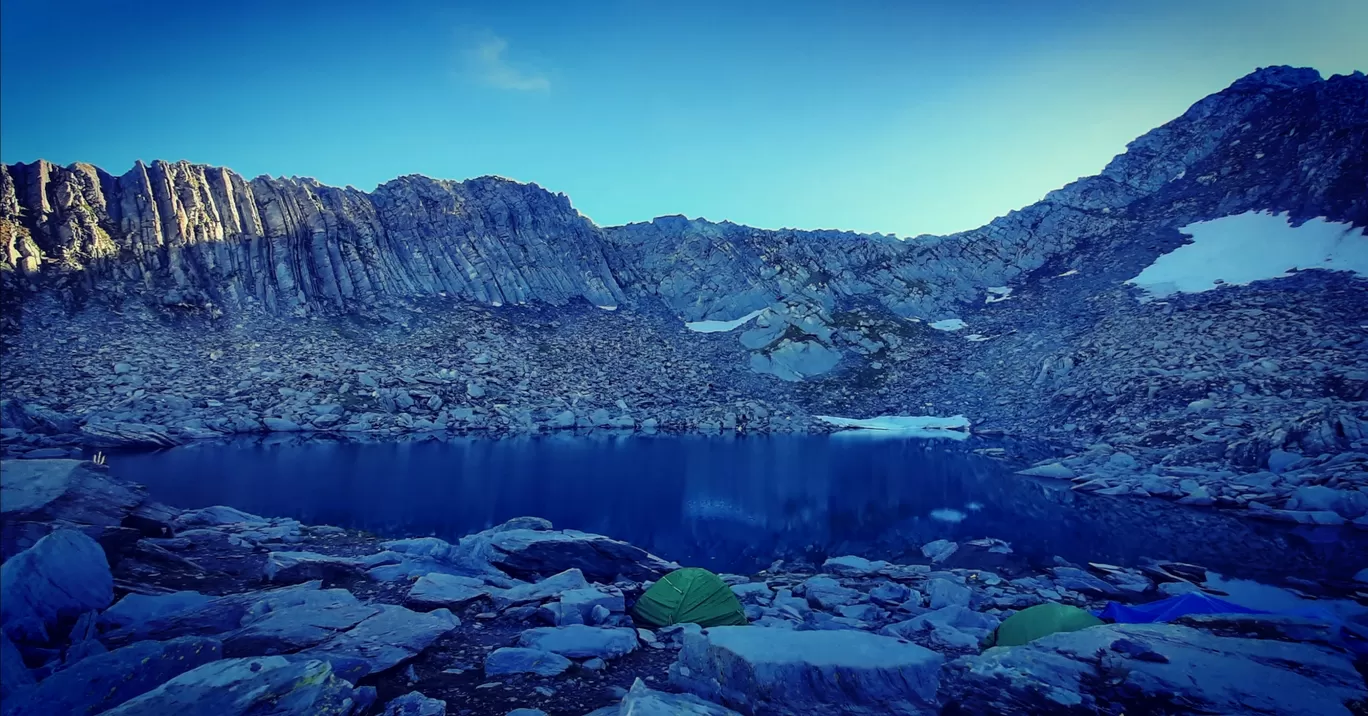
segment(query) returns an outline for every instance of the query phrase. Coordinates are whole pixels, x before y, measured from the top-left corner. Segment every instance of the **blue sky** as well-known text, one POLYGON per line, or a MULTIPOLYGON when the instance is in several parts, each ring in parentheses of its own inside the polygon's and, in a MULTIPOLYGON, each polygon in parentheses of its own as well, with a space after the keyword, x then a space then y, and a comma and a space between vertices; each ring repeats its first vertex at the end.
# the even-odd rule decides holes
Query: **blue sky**
POLYGON ((582 212, 604 226, 677 213, 768 227, 836 228, 912 235, 970 229, 1105 165, 1126 143, 1260 65, 1314 66, 1327 75, 1368 68, 1368 3, 1361 0, 1095 0, 906 2, 785 2, 620 0, 613 2, 369 2, 294 0, 214 2, 5 0, 0 11, 0 157, 5 161, 87 161, 121 174, 137 159, 182 159, 230 167, 246 175, 298 175, 368 190, 397 174, 419 173, 457 179, 494 173, 565 192, 582 212))

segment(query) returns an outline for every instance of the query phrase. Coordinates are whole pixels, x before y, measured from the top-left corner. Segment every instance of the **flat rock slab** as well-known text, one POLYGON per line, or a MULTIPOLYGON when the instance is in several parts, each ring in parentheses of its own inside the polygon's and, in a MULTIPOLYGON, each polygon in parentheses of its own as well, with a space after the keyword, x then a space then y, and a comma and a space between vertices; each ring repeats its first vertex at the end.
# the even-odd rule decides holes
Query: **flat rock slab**
POLYGON ((195 591, 179 591, 161 595, 127 594, 99 616, 98 624, 105 630, 117 629, 199 607, 215 599, 195 591))
POLYGON ((334 582, 361 575, 365 570, 365 566, 356 558, 327 555, 310 552, 270 552, 264 567, 264 574, 268 581, 287 584, 299 583, 317 579, 334 582))
POLYGON ((673 694, 650 689, 641 679, 637 677, 617 708, 611 712, 614 716, 741 716, 739 713, 718 704, 702 700, 691 694, 673 694))
POLYGON ((486 678, 512 674, 529 674, 546 677, 555 676, 565 672, 572 666, 572 662, 563 656, 555 653, 538 649, 510 647, 496 649, 486 657, 484 666, 486 678))
POLYGON ((145 639, 164 640, 186 635, 216 635, 235 630, 258 616, 295 606, 310 605, 321 608, 337 603, 343 590, 320 590, 321 583, 314 581, 287 587, 221 596, 196 607, 157 617, 107 633, 101 639, 109 645, 118 645, 145 639))
POLYGON ((268 613, 223 638, 224 656, 233 657, 287 654, 318 645, 334 637, 340 632, 350 629, 381 611, 379 607, 360 604, 350 593, 340 589, 321 592, 325 594, 341 592, 336 602, 323 606, 311 604, 289 607, 268 613))
POLYGON ((490 596, 492 588, 482 580, 478 578, 439 573, 430 573, 419 578, 405 597, 405 605, 419 609, 429 609, 440 608, 459 609, 474 601, 490 596))
POLYGON ((519 646, 547 651, 574 658, 587 658, 596 657, 604 659, 617 658, 635 650, 638 645, 638 637, 635 629, 594 627, 581 625, 535 628, 523 632, 519 639, 519 646))
POLYGON ((113 579, 103 548, 91 538, 78 530, 62 529, 43 537, 32 547, 12 557, 0 567, 0 626, 16 642, 46 642, 50 636, 49 631, 60 620, 77 617, 85 612, 105 609, 113 600, 113 579))
POLYGON ((339 633, 332 639, 302 653, 310 657, 334 660, 340 671, 344 662, 349 668, 358 659, 366 665, 365 675, 384 671, 412 658, 425 649, 442 636, 458 627, 461 622, 450 611, 443 609, 423 613, 392 605, 377 605, 380 611, 348 631, 339 633))
POLYGON ((417 691, 413 691, 396 698, 387 703, 383 716, 446 716, 447 710, 445 702, 434 698, 430 698, 417 691))
POLYGON ((935 652, 897 639, 856 631, 801 631, 751 626, 726 626, 687 634, 677 662, 670 668, 671 682, 702 697, 754 711, 781 714, 814 713, 937 713, 936 699, 943 656, 935 652))
POLYGON ((1310 644, 1218 636, 1181 625, 1101 625, 1073 632, 1053 634, 1020 647, 999 647, 954 663, 960 673, 950 698, 969 713, 989 713, 1120 712, 1133 703, 1164 713, 1252 713, 1288 716, 1348 716, 1355 712, 1346 704, 1368 698, 1368 690, 1348 654, 1310 644))
POLYGON ((216 716, 254 716, 308 714, 333 714, 345 716, 361 712, 375 698, 372 690, 354 688, 351 683, 335 676, 328 662, 319 660, 292 660, 279 656, 214 661, 179 675, 155 689, 106 712, 101 716, 155 716, 205 714, 216 716))
POLYGON ((588 580, 610 584, 620 577, 634 580, 655 579, 679 567, 675 563, 668 562, 633 545, 600 535, 568 530, 554 531, 546 530, 512 529, 489 534, 481 533, 492 549, 487 552, 490 564, 516 577, 527 579, 559 572, 569 567, 578 568, 588 580))
POLYGON ((207 663, 220 660, 222 652, 220 643, 215 638, 187 637, 166 642, 143 641, 112 651, 89 656, 50 676, 31 689, 15 694, 7 694, 4 716, 50 716, 54 714, 98 714, 152 690, 174 677, 207 663))
POLYGON ((548 577, 532 584, 521 584, 502 590, 492 590, 491 596, 496 606, 502 609, 509 606, 531 602, 537 602, 556 597, 564 592, 588 588, 589 583, 580 569, 571 568, 548 577))

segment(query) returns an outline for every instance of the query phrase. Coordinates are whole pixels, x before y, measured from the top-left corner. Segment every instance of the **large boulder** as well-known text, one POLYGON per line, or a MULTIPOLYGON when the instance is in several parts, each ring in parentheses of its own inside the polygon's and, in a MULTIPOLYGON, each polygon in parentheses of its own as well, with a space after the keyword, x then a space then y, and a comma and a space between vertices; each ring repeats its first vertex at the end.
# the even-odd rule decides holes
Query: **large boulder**
POLYGON ((155 689, 106 712, 102 716, 164 716, 168 714, 211 714, 215 716, 283 716, 301 714, 330 714, 345 716, 361 713, 375 699, 373 690, 354 688, 351 683, 336 676, 328 662, 314 659, 289 659, 279 656, 222 660, 203 665, 174 678, 155 689))
POLYGON ((303 551, 285 551, 283 552, 271 552, 268 556, 263 572, 268 581, 289 584, 318 580, 333 582, 342 581, 362 576, 366 569, 361 561, 356 558, 321 554, 303 551))
POLYGON ((387 702, 383 716, 447 716, 446 702, 437 699, 428 697, 417 691, 413 691, 387 702))
POLYGON ((703 697, 757 713, 789 714, 812 713, 903 713, 908 714, 937 713, 936 698, 943 656, 930 650, 897 639, 851 630, 827 631, 800 631, 754 626, 728 626, 687 633, 677 661, 671 666, 670 675, 673 684, 703 697))
POLYGON ((199 666, 222 658, 219 641, 209 638, 187 637, 166 642, 143 641, 112 651, 88 656, 53 674, 32 688, 6 701, 5 716, 47 716, 53 714, 68 714, 84 716, 102 713, 159 686, 172 678, 199 666))
POLYGON ((589 588, 589 583, 580 569, 572 568, 530 584, 522 584, 503 590, 493 590, 490 595, 497 607, 502 608, 523 603, 538 602, 557 597, 565 592, 589 588))
POLYGON ((968 713, 1024 713, 1079 714, 1136 712, 1159 713, 1252 713, 1289 716, 1348 716, 1356 712, 1348 704, 1368 699, 1368 691, 1349 654, 1319 646, 1292 642, 1224 637, 1182 626, 1157 624, 1153 625, 1108 625, 1047 636, 1022 646, 991 648, 982 654, 957 660, 951 667, 953 675, 947 700, 968 713))
POLYGON ((335 604, 340 597, 337 593, 346 590, 320 590, 321 582, 312 582, 274 589, 233 594, 214 598, 197 606, 155 616, 106 633, 101 639, 109 645, 119 645, 146 639, 164 640, 189 635, 217 635, 237 629, 252 618, 291 607, 307 605, 322 608, 335 604))
POLYGON ((125 596, 99 616, 99 626, 106 631, 117 629, 144 622, 157 618, 196 608, 213 601, 214 597, 188 590, 159 595, 148 595, 132 593, 125 596))
POLYGON ((333 597, 332 603, 323 604, 312 602, 267 612, 258 618, 248 616, 243 627, 224 636, 223 640, 224 652, 226 657, 259 656, 291 653, 318 645, 355 626, 380 612, 380 607, 361 604, 350 592, 342 589, 322 590, 319 594, 333 597))
POLYGON ((610 583, 620 578, 636 580, 655 579, 679 567, 633 545, 600 535, 570 530, 551 530, 548 523, 543 520, 536 522, 518 521, 513 529, 505 524, 462 539, 460 545, 467 561, 483 561, 516 578, 533 580, 577 567, 587 579, 595 582, 610 583))
POLYGON ((651 689, 638 677, 616 708, 610 708, 609 713, 615 716, 741 716, 737 712, 715 703, 705 701, 691 694, 672 694, 651 689))
POLYGON ((0 559, 6 559, 33 544, 60 524, 80 528, 98 538, 121 527, 129 527, 146 536, 164 536, 169 533, 168 521, 175 516, 171 509, 149 501, 143 487, 123 482, 95 469, 87 461, 64 459, 8 460, 0 462, 0 559))
POLYGON ((357 673, 355 678, 384 671, 411 659, 441 637, 460 626, 460 620, 445 608, 423 613, 392 605, 378 605, 380 611, 349 630, 339 633, 331 639, 301 653, 310 657, 331 660, 340 671, 346 665, 350 674, 358 661, 364 665, 364 673, 357 673))
POLYGON ((438 573, 431 573, 418 578, 410 589, 405 599, 405 605, 419 609, 429 609, 440 608, 459 609, 477 600, 490 597, 491 588, 483 580, 478 578, 438 573))
POLYGON ((12 557, 0 567, 0 626, 14 640, 20 642, 47 642, 52 628, 64 619, 73 619, 88 611, 105 609, 113 600, 113 579, 103 550, 98 543, 80 531, 63 529, 43 537, 32 547, 12 557))
POLYGON ((24 661, 22 655, 5 633, 0 629, 0 693, 5 694, 7 698, 34 683, 34 677, 24 661))
POLYGON ((485 676, 490 678, 512 674, 529 674, 545 677, 556 676, 566 671, 572 666, 572 662, 564 656, 551 652, 538 649, 506 647, 491 652, 486 658, 484 666, 485 676))
POLYGON ((545 627, 526 630, 520 636, 518 644, 522 647, 547 651, 574 658, 596 658, 608 659, 620 657, 635 650, 638 645, 638 636, 635 630, 628 628, 608 628, 579 625, 571 625, 560 627, 545 627))

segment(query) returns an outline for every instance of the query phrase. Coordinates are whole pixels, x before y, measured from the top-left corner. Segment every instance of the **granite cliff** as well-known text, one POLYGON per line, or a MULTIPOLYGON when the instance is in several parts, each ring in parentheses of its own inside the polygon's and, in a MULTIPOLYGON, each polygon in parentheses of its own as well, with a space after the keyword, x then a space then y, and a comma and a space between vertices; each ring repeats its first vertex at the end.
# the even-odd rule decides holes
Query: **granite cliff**
POLYGON ((1195 223, 1253 212, 1280 212, 1293 226, 1317 218, 1368 227, 1368 79, 1360 73, 1323 79, 1314 70, 1275 67, 1258 70, 1138 139, 1103 169, 970 232, 908 239, 830 231, 766 230, 675 216, 604 229, 577 213, 564 195, 494 177, 455 182, 406 175, 368 193, 303 179, 243 178, 223 168, 157 161, 116 177, 90 165, 17 164, 0 168, 0 277, 5 287, 5 395, 28 402, 8 443, 16 452, 59 445, 66 439, 162 443, 218 434, 297 429, 386 436, 436 430, 531 431, 578 427, 775 431, 812 429, 811 415, 966 414, 977 427, 1038 435, 1136 457, 1140 469, 1155 461, 1260 468, 1276 449, 1324 457, 1368 446, 1368 346, 1356 328, 1368 312, 1363 280, 1345 272, 1301 271, 1290 277, 1149 301, 1128 281, 1189 240, 1180 230, 1195 223), (713 335, 686 330, 684 322, 742 319, 749 322, 713 335))

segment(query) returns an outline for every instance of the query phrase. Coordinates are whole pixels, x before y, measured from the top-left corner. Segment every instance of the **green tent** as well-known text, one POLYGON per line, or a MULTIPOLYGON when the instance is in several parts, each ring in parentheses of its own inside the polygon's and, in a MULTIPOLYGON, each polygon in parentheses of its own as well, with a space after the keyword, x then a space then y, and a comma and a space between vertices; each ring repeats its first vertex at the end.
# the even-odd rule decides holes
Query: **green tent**
POLYGON ((1105 623, 1100 619, 1083 609, 1053 602, 1047 602, 1020 611, 1004 620, 987 641, 986 646, 1018 646, 1054 633, 1075 631, 1105 623))
POLYGON ((715 574, 703 568, 682 568, 666 575, 643 594, 634 607, 633 614, 637 620, 658 627, 679 623, 695 623, 705 627, 748 624, 742 606, 730 587, 715 574))

